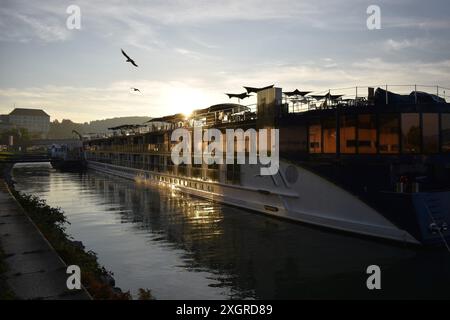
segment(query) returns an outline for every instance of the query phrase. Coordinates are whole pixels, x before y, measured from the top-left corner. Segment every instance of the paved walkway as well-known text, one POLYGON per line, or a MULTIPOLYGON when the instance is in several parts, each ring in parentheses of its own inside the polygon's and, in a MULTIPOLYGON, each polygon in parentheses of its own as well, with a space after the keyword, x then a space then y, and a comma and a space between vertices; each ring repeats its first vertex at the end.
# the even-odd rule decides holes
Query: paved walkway
POLYGON ((9 269, 6 274, 6 280, 9 286, 19 299, 48 299, 63 300, 72 299, 81 300, 90 299, 89 295, 83 288, 80 290, 68 290, 65 283, 69 275, 65 273, 67 267, 56 252, 47 241, 11 194, 5 182, 0 178, 0 244, 6 256, 5 261, 9 269))

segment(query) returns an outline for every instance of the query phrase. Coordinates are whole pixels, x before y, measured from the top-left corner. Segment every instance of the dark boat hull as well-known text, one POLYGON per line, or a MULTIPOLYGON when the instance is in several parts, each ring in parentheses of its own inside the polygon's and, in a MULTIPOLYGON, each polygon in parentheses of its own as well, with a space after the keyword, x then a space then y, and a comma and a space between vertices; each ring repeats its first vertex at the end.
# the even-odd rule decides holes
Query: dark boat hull
POLYGON ((63 170, 72 171, 70 170, 77 171, 82 170, 86 168, 86 165, 85 161, 79 160, 58 160, 54 159, 56 160, 51 160, 51 164, 53 168, 63 170))

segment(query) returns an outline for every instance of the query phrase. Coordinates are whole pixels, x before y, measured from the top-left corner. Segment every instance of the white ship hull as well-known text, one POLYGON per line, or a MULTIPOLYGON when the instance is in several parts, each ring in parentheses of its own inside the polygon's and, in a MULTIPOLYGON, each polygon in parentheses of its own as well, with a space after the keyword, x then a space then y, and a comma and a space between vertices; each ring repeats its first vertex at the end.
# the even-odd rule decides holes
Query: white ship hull
POLYGON ((313 173, 298 166, 281 162, 278 174, 274 176, 259 176, 259 167, 252 165, 241 165, 241 185, 227 184, 186 177, 176 176, 165 173, 142 170, 92 161, 88 161, 88 167, 95 170, 144 183, 170 186, 188 194, 227 204, 277 217, 353 233, 414 244, 421 243, 406 231, 398 228, 374 209, 352 194, 313 173), (285 174, 287 169, 296 171, 296 180, 288 182, 285 174))

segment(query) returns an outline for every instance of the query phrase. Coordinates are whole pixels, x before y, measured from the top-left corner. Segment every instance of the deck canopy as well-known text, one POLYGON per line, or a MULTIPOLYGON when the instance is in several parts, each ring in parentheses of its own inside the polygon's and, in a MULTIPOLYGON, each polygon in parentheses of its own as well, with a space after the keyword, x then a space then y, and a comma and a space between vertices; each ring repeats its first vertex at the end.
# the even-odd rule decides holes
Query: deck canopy
POLYGON ((289 97, 296 96, 304 96, 312 92, 310 91, 301 91, 297 89, 293 90, 295 91, 288 92, 284 92, 282 93, 289 97))
POLYGON ((312 96, 309 96, 318 101, 325 99, 327 99, 333 101, 340 99, 343 95, 332 95, 329 93, 328 93, 324 95, 310 95, 312 96))
POLYGON ((293 98, 289 99, 290 102, 295 103, 304 103, 308 102, 308 99, 304 97, 299 97, 301 98, 293 98))
POLYGON ((334 101, 339 99, 343 96, 342 94, 338 95, 334 95, 328 94, 327 93, 326 98, 331 100, 334 101))
POLYGON ((186 115, 182 113, 177 113, 177 114, 165 116, 164 117, 154 118, 146 122, 146 123, 155 122, 163 122, 176 123, 182 121, 183 121, 186 119, 186 115))
POLYGON ((243 93, 237 94, 229 93, 225 93, 230 99, 233 98, 244 99, 249 97, 252 96, 245 92, 243 93))
POLYGON ((312 95, 309 97, 313 97, 312 98, 318 101, 322 100, 326 98, 326 95, 312 95))
POLYGON ((267 89, 273 88, 275 86, 273 85, 269 85, 271 86, 261 87, 263 88, 248 87, 244 86, 244 87, 247 91, 248 94, 253 93, 258 93, 260 91, 267 89))
POLYGON ((108 128, 108 130, 114 130, 112 131, 119 130, 130 130, 139 128, 144 127, 145 127, 145 125, 127 124, 123 125, 122 125, 114 127, 108 128))
POLYGON ((230 103, 226 103, 222 104, 219 104, 211 106, 207 108, 195 110, 192 114, 194 117, 205 114, 215 112, 230 111, 233 113, 246 112, 250 111, 250 108, 243 105, 230 103))

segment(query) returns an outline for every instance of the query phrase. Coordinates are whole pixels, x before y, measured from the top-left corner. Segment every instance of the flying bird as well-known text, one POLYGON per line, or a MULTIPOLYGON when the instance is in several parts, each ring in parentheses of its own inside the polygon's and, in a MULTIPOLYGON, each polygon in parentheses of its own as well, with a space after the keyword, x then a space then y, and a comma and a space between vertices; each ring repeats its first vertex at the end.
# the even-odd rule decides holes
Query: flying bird
POLYGON ((230 99, 233 98, 244 99, 251 96, 251 95, 248 94, 244 92, 245 93, 237 94, 225 93, 230 99))
POLYGON ((138 66, 133 59, 132 59, 125 53, 123 49, 121 49, 122 54, 127 58, 126 62, 129 62, 136 67, 138 67, 138 66))
POLYGON ((247 91, 247 93, 259 93, 257 92, 267 89, 275 87, 273 86, 275 85, 271 85, 266 87, 261 88, 247 87, 244 86, 244 87, 247 91))
POLYGON ((135 92, 142 92, 137 88, 132 87, 131 90, 133 90, 135 92))

